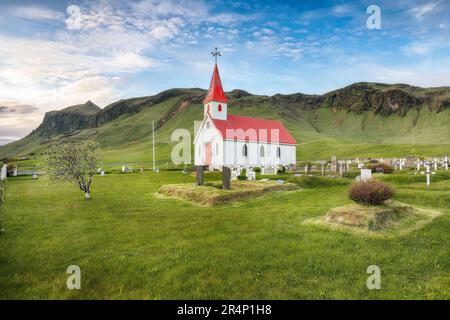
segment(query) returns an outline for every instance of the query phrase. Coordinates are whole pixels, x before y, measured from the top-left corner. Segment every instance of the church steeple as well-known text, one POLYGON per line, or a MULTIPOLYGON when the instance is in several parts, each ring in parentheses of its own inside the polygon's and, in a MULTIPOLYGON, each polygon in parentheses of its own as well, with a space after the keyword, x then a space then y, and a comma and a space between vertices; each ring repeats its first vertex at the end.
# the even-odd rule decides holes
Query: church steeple
POLYGON ((207 95, 203 101, 204 105, 204 110, 205 116, 208 112, 212 118, 220 120, 227 120, 227 106, 228 100, 224 92, 221 81, 217 64, 217 56, 221 55, 219 51, 218 52, 216 47, 212 54, 215 58, 215 64, 213 73, 211 81, 207 95))
POLYGON ((219 73, 217 64, 215 64, 214 70, 209 89, 208 93, 205 98, 203 102, 205 104, 212 101, 219 102, 228 103, 228 100, 224 93, 219 73))

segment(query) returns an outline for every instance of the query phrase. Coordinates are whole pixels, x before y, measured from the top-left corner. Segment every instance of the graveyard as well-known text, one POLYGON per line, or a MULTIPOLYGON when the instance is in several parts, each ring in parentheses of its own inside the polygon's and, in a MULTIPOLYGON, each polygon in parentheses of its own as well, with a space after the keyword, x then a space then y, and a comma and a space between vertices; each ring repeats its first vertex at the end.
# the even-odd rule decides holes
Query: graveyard
POLYGON ((180 170, 104 170, 95 175, 91 200, 83 200, 78 190, 68 183, 52 185, 45 175, 21 175, 8 178, 5 231, 0 236, 2 299, 245 299, 299 299, 312 298, 335 299, 448 299, 450 295, 448 236, 450 217, 450 174, 441 163, 434 172, 433 162, 405 163, 390 174, 375 171, 370 177, 389 183, 395 190, 393 201, 404 206, 399 215, 416 212, 400 224, 394 221, 392 231, 383 227, 378 230, 354 231, 352 226, 340 226, 326 220, 331 210, 355 205, 347 194, 348 187, 357 179, 364 178, 357 162, 332 158, 329 162, 298 166, 297 170, 264 175, 256 171, 252 180, 231 179, 230 190, 222 190, 222 172, 204 172, 202 185, 198 185, 197 173, 180 170), (272 191, 259 195, 202 205, 202 198, 181 199, 160 194, 162 189, 174 186, 213 197, 248 190, 255 192, 255 185, 267 185, 289 189, 272 191), (83 290, 69 290, 65 288, 67 266, 75 262, 83 269, 83 290), (369 264, 379 265, 383 271, 383 286, 381 290, 367 290, 365 286, 367 276, 366 269, 369 264), (431 184, 427 187, 427 170, 429 174, 431 184))

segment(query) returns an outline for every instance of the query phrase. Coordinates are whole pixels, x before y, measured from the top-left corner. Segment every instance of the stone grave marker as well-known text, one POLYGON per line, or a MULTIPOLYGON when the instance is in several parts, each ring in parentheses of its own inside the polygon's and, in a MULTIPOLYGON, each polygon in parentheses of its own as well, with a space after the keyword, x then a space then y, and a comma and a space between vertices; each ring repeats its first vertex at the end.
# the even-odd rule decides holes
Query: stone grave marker
POLYGON ((338 171, 338 167, 337 158, 336 156, 332 156, 331 163, 331 170, 332 172, 336 172, 338 171))
POLYGON ((196 169, 196 173, 197 185, 203 185, 204 183, 204 166, 197 166, 196 169))
POLYGON ((256 180, 256 175, 255 171, 252 171, 254 170, 250 168, 246 170, 246 175, 248 180, 256 180))
POLYGON ((361 181, 365 182, 371 179, 372 177, 372 171, 369 169, 361 169, 361 175, 360 177, 361 181))
POLYGON ((275 166, 262 166, 261 169, 261 174, 264 175, 273 175, 277 174, 277 170, 275 166))
POLYGON ((1 169, 0 170, 0 180, 5 180, 7 176, 7 165, 3 165, 1 169))
POLYGON ((231 172, 230 167, 224 167, 226 166, 222 167, 222 188, 225 190, 230 190, 231 188, 231 172))
POLYGON ((443 166, 444 166, 446 171, 448 171, 449 161, 449 159, 447 155, 445 157, 444 155, 443 166))

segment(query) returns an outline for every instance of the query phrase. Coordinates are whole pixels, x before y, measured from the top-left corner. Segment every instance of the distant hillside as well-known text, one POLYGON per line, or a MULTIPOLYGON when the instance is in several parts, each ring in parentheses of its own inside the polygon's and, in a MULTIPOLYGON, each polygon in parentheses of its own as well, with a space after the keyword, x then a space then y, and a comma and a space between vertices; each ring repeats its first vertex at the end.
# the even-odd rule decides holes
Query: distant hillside
MULTIPOLYGON (((230 113, 281 120, 299 142, 297 159, 309 159, 328 158, 334 154, 342 157, 403 156, 415 152, 432 156, 450 152, 450 87, 432 88, 421 88, 402 84, 356 83, 349 86, 321 95, 298 94, 266 96, 254 95, 242 90, 228 92, 230 113)), ((193 131, 193 121, 202 119, 203 108, 201 102, 207 91, 200 89, 171 89, 152 96, 120 100, 102 109, 91 102, 47 113, 41 125, 25 138, 7 145, 0 147, 0 158, 31 155, 38 156, 51 142, 61 139, 94 139, 101 143, 104 161, 151 161, 151 122, 156 121, 158 160, 169 159, 170 149, 170 135, 175 128, 186 128, 193 131)))

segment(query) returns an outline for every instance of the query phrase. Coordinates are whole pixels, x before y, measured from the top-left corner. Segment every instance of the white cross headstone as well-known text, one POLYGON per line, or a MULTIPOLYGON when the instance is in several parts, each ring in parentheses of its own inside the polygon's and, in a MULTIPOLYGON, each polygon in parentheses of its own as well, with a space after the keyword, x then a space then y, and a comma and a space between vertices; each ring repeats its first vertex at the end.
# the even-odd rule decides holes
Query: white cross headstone
POLYGON ((5 180, 7 176, 7 165, 3 165, 1 169, 0 170, 0 180, 5 180))
POLYGON ((438 169, 437 170, 438 162, 437 158, 434 158, 433 162, 434 164, 434 170, 437 171, 438 169))
POLYGON ((13 177, 17 177, 18 175, 18 169, 16 166, 13 171, 13 177))
POLYGON ((105 176, 105 171, 102 169, 101 168, 100 175, 101 176, 105 176))
POLYGON ((372 178, 372 171, 369 169, 361 169, 361 181, 365 182, 372 178))
POLYGON ((449 161, 449 159, 447 155, 444 157, 444 162, 445 170, 448 171, 449 161))
POLYGON ((421 167, 421 165, 424 163, 422 161, 418 161, 417 164, 417 171, 420 171, 421 167))

